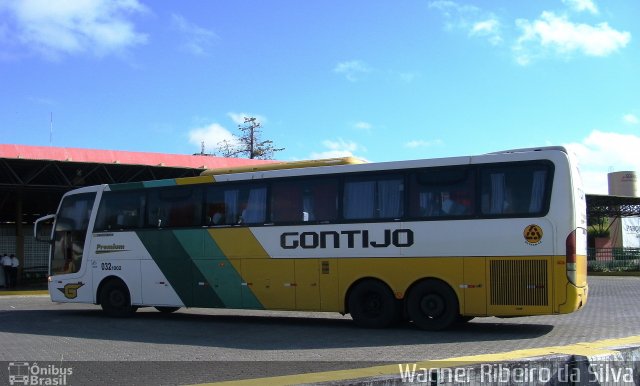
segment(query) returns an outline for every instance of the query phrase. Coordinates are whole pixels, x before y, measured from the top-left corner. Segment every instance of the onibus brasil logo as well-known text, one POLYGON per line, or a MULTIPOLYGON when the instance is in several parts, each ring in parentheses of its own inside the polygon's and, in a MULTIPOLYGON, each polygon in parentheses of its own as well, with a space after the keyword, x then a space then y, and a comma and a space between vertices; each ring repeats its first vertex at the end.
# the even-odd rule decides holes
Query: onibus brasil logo
POLYGON ((72 367, 64 367, 53 364, 43 365, 41 366, 36 363, 31 364, 28 362, 9 362, 8 368, 9 374, 9 385, 55 385, 60 386, 68 384, 69 378, 73 373, 72 367))

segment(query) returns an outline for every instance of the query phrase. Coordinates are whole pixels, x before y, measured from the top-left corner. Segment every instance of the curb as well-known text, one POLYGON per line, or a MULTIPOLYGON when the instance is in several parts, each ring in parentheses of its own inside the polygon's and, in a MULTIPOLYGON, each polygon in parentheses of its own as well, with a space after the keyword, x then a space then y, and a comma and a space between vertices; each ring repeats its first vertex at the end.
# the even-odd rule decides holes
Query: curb
POLYGON ((298 385, 302 384, 367 386, 372 385, 510 385, 514 384, 533 385, 545 384, 600 385, 640 384, 640 335, 630 337, 572 344, 565 346, 557 346, 481 355, 417 362, 410 362, 357 369, 333 371, 213 383, 208 385, 298 385))
POLYGON ((48 290, 0 290, 0 297, 3 296, 30 296, 49 295, 48 290))
POLYGON ((588 270, 587 276, 607 276, 634 277, 640 277, 640 272, 638 271, 631 271, 609 272, 589 272, 588 270))

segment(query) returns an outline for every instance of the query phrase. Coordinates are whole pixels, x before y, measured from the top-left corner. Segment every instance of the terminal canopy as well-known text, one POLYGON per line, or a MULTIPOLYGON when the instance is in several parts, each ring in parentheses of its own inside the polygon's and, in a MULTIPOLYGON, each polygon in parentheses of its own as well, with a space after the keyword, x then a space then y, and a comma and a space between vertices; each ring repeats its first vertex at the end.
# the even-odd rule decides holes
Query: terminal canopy
POLYGON ((586 195, 587 213, 587 218, 604 218, 602 217, 614 218, 640 216, 640 197, 617 196, 603 195, 586 195))

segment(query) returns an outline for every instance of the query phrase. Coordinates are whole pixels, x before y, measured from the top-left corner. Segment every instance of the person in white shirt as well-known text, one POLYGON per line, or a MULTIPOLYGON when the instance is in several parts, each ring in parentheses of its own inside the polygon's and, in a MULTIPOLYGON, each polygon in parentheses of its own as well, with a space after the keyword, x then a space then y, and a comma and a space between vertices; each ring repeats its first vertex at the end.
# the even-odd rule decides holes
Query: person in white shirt
POLYGON ((3 272, 4 276, 4 286, 9 289, 10 285, 11 267, 12 266, 11 259, 6 253, 5 253, 1 259, 0 260, 0 264, 2 267, 3 272))
POLYGON ((19 260, 16 256, 12 254, 11 257, 11 287, 9 288, 15 288, 17 284, 18 268, 20 264, 19 260))

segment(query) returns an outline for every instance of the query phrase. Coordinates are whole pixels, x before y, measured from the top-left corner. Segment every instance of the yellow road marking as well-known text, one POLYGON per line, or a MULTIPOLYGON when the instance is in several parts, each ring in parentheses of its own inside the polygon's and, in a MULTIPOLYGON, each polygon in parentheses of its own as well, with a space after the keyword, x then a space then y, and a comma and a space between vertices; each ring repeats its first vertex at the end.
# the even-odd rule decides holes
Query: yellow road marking
MULTIPOLYGON (((518 350, 508 352, 458 357, 445 359, 416 362, 405 362, 401 364, 417 364, 416 368, 447 368, 482 363, 489 363, 527 358, 532 358, 557 354, 588 356, 615 354, 616 350, 609 349, 612 348, 640 345, 640 335, 614 339, 608 339, 591 342, 582 342, 564 346, 556 346, 518 350)), ((291 385, 315 383, 337 381, 391 375, 399 375, 399 368, 398 364, 362 368, 281 376, 209 383, 199 385, 197 386, 214 385, 225 385, 229 386, 236 385, 291 385)))
POLYGON ((17 296, 38 295, 48 295, 48 291, 46 290, 4 290, 0 291, 0 296, 10 296, 14 295, 17 296))

